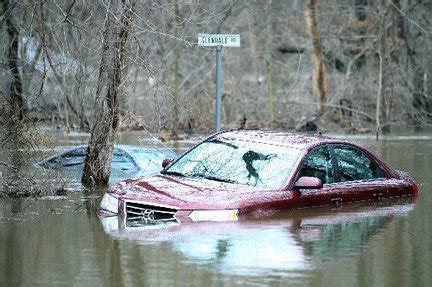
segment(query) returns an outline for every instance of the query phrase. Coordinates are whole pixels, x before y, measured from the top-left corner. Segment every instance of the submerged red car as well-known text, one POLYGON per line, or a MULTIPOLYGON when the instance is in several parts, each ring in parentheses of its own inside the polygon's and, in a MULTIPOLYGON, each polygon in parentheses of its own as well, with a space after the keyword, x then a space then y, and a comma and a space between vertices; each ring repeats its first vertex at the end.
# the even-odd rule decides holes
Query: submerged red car
POLYGON ((283 132, 257 131, 240 130, 223 132, 210 136, 177 159, 164 161, 164 169, 160 174, 123 181, 111 187, 103 197, 99 212, 104 215, 121 215, 128 221, 215 221, 236 220, 239 215, 269 213, 281 210, 301 208, 332 204, 336 205, 365 200, 379 200, 387 197, 408 196, 417 196, 418 190, 417 185, 407 173, 392 168, 373 153, 353 143, 319 135, 306 135, 283 132))

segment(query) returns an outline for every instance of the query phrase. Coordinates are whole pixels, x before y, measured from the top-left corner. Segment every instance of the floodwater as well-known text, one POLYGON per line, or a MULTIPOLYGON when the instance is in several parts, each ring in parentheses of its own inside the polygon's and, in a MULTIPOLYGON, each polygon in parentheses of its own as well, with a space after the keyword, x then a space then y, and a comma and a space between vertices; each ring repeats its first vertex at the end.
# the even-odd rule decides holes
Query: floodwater
MULTIPOLYGON (((262 218, 244 218, 237 222, 219 223, 177 224, 129 228, 119 231, 116 219, 102 220, 94 213, 101 198, 98 194, 82 191, 75 182, 76 191, 66 196, 16 200, 0 198, 0 286, 246 286, 284 286, 297 285, 320 286, 432 286, 432 223, 431 167, 432 159, 432 136, 418 133, 414 135, 396 135, 377 142, 369 137, 356 137, 352 139, 375 151, 394 167, 410 172, 420 187, 420 196, 415 203, 410 198, 344 205, 338 209, 328 207, 285 212, 262 218)), ((135 133, 122 133, 119 142, 146 146, 162 145, 147 134, 135 133)), ((59 132, 52 135, 53 140, 60 146, 86 143, 86 135, 79 134, 65 135, 59 132)), ((179 152, 194 144, 192 140, 164 145, 179 152)))

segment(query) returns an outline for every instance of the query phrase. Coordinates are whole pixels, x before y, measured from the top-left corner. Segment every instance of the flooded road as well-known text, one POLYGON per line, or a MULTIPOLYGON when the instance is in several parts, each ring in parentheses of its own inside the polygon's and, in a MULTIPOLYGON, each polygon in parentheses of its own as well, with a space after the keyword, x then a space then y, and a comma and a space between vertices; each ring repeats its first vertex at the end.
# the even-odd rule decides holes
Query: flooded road
MULTIPOLYGON (((117 219, 101 220, 94 214, 101 197, 80 190, 78 183, 74 185, 78 191, 66 196, 19 200, 0 199, 0 286, 209 286, 263 285, 280 286, 298 285, 319 286, 430 286, 432 282, 432 225, 429 221, 432 217, 432 181, 430 175, 432 159, 432 137, 422 135, 410 136, 402 135, 377 142, 368 137, 357 137, 352 139, 374 151, 393 166, 409 172, 420 186, 420 196, 414 204, 410 198, 346 205, 336 209, 328 207, 285 212, 262 218, 245 218, 237 222, 223 223, 207 223, 127 228, 120 231, 117 219)), ((135 133, 122 133, 119 138, 120 143, 147 146, 168 147, 180 153, 194 144, 195 140, 166 144, 162 144, 147 134, 135 133)), ((80 134, 65 135, 57 133, 52 136, 58 146, 75 145, 85 143, 88 136, 80 134)))

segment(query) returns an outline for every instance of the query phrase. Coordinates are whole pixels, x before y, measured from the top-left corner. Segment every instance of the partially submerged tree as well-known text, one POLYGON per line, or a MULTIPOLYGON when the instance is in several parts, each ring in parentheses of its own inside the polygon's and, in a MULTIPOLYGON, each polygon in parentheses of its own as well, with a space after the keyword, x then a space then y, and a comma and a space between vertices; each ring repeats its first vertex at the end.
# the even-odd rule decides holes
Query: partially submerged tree
POLYGON ((388 45, 388 9, 385 4, 385 0, 380 3, 384 6, 380 10, 380 20, 379 41, 379 47, 378 51, 379 61, 379 86, 377 99, 376 106, 376 138, 378 139, 382 131, 388 131, 388 125, 387 121, 388 115, 388 111, 387 107, 390 96, 389 78, 390 68, 390 61, 388 45))
POLYGON ((132 14, 133 14, 131 0, 122 0, 121 4, 120 21, 118 24, 118 32, 113 35, 115 45, 109 60, 110 64, 106 61, 107 54, 109 47, 109 31, 114 28, 111 24, 111 11, 113 4, 113 0, 108 5, 103 36, 103 41, 102 45, 104 50, 100 67, 97 93, 101 92, 100 89, 102 85, 100 82, 105 80, 105 73, 107 73, 107 90, 104 97, 100 94, 96 100, 97 110, 96 114, 97 118, 93 126, 90 140, 84 165, 84 169, 82 179, 82 183, 86 186, 104 185, 108 183, 111 170, 111 163, 113 155, 115 136, 119 123, 119 90, 122 83, 123 70, 126 53, 127 42, 130 31, 132 14), (110 71, 105 71, 108 65, 110 71))
POLYGON ((312 79, 312 84, 314 92, 317 98, 318 104, 318 112, 322 112, 324 104, 326 104, 329 100, 327 83, 326 74, 326 69, 323 57, 323 48, 324 48, 320 34, 318 18, 318 0, 306 0, 306 10, 305 15, 306 21, 307 31, 310 36, 312 41, 313 49, 310 56, 314 66, 313 70, 312 79))

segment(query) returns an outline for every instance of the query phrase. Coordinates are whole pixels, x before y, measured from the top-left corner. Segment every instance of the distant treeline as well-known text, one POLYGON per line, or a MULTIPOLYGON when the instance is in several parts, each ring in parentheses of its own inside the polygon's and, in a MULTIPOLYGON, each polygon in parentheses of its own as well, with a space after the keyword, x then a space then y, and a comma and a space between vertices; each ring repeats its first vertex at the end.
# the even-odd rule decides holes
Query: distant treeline
MULTIPOLYGON (((91 130, 98 119, 97 106, 109 91, 116 67, 121 73, 116 91, 116 128, 167 131, 176 136, 180 131, 213 130, 215 82, 214 49, 197 47, 197 33, 241 34, 241 48, 223 50, 223 127, 292 128, 302 129, 343 130, 348 132, 381 131, 392 125, 425 125, 432 121, 432 49, 430 16, 432 12, 432 2, 413 0, 383 0, 291 1, 279 0, 257 1, 172 1, 158 0, 150 1, 123 0, 84 1, 14 1, 2 0, 0 5, 2 38, 0 102, 3 116, 31 121, 42 120, 70 129, 91 130), (119 43, 126 32, 128 39, 122 48, 119 43), (125 6, 129 22, 122 22, 125 6), (122 64, 116 62, 121 55, 122 64)), ((109 98, 105 104, 113 103, 109 98)))

